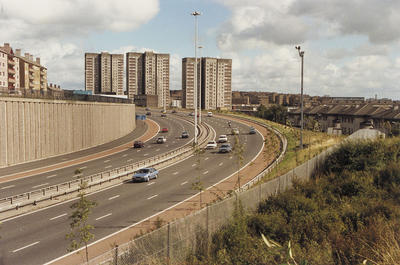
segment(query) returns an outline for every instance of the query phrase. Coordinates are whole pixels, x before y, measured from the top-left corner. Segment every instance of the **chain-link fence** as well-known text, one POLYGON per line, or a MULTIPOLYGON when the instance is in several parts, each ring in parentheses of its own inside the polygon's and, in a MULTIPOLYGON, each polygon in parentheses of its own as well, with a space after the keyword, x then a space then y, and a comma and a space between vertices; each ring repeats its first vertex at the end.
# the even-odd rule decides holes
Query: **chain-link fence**
MULTIPOLYGON (((182 264, 187 258, 189 253, 195 253, 199 251, 204 254, 208 249, 211 236, 216 231, 231 218, 236 204, 240 201, 246 211, 250 211, 255 209, 260 202, 268 198, 269 196, 277 194, 291 188, 295 180, 307 181, 322 165, 326 158, 335 148, 332 147, 285 174, 269 181, 253 187, 249 189, 238 192, 222 201, 213 204, 181 219, 170 223, 150 233, 133 240, 131 242, 118 246, 106 253, 91 260, 89 264, 141 265, 154 264, 182 264)), ((368 136, 373 139, 378 135, 371 132, 368 136)), ((362 138, 365 139, 366 133, 362 133, 362 138)))

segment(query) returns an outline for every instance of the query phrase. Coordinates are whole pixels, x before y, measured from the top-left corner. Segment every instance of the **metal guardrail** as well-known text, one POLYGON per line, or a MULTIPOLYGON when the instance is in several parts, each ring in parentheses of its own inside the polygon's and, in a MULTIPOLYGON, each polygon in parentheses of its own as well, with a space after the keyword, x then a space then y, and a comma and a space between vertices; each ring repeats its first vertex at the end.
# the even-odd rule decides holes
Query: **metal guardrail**
MULTIPOLYGON (((140 168, 151 166, 155 166, 180 156, 189 154, 193 152, 192 141, 183 146, 156 156, 121 167, 77 179, 59 184, 50 186, 44 188, 23 193, 0 199, 0 212, 11 210, 24 206, 47 200, 51 200, 56 197, 68 194, 80 190, 83 183, 86 182, 88 187, 102 184, 106 182, 109 182, 115 179, 119 179, 132 173, 140 168)), ((199 140, 199 146, 203 146, 207 143, 211 131, 209 127, 204 124, 198 126, 199 132, 198 138, 199 140), (201 130, 200 127, 204 127, 201 130)))

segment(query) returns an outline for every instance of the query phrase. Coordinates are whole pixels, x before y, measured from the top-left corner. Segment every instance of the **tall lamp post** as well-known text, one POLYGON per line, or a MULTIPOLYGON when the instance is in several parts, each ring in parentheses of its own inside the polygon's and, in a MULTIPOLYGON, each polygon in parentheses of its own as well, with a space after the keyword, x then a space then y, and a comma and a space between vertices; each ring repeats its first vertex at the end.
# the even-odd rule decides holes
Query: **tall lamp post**
POLYGON ((294 47, 298 50, 299 55, 301 58, 301 123, 300 140, 300 148, 303 149, 303 123, 304 125, 303 118, 303 76, 304 58, 304 51, 301 51, 301 47, 299 45, 294 47))
POLYGON ((195 53, 194 74, 194 101, 195 127, 194 140, 194 144, 197 144, 197 45, 197 29, 198 25, 197 18, 202 13, 195 11, 190 14, 195 17, 195 41, 194 45, 195 53))
POLYGON ((199 87, 200 85, 199 94, 199 122, 201 125, 202 119, 202 111, 201 113, 202 105, 202 87, 201 83, 202 77, 202 57, 201 53, 203 46, 199 45, 201 46, 198 46, 199 52, 200 61, 199 66, 200 71, 199 76, 199 87))

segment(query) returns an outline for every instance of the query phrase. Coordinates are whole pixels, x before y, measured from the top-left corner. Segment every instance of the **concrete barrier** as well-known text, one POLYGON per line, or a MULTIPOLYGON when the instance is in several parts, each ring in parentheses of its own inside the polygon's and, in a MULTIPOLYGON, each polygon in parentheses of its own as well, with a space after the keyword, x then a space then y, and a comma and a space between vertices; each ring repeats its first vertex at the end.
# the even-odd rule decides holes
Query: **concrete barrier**
POLYGON ((0 167, 4 167, 73 152, 106 143, 126 135, 136 128, 135 113, 135 104, 84 102, 36 99, 24 99, 4 97, 0 99, 0 167))

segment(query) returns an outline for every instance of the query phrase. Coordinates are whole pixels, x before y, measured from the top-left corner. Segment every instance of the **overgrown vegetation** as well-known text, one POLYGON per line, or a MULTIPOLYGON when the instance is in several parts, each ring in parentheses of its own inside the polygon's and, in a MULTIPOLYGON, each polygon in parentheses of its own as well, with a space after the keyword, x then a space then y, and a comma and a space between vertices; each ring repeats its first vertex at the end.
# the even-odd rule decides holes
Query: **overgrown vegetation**
POLYGON ((395 139, 352 143, 346 143, 329 156, 321 172, 307 183, 295 183, 293 189, 270 198, 260 204, 255 214, 248 215, 238 206, 232 218, 231 222, 213 236, 209 253, 196 252, 188 257, 188 263, 197 265, 210 264, 333 264, 345 265, 376 264, 388 265, 400 263, 400 139, 395 139), (266 247, 262 235, 266 236, 282 248, 266 247), (293 261, 289 254, 293 256, 293 261), (286 252, 290 249, 291 253, 286 252))

